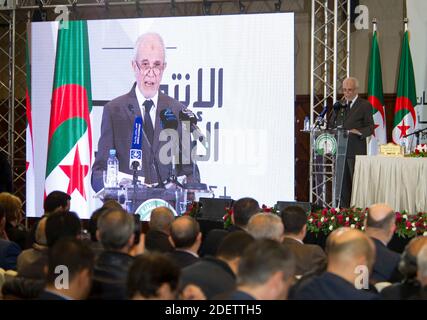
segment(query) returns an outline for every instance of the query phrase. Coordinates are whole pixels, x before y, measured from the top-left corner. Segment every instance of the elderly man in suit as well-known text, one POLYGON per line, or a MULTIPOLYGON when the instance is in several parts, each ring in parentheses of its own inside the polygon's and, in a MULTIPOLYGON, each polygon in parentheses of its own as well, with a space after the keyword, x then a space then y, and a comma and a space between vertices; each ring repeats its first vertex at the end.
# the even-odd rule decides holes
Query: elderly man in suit
MULTIPOLYGON (((165 180, 169 177, 172 166, 171 161, 167 162, 160 156, 162 148, 168 142, 159 140, 160 133, 163 129, 160 116, 167 108, 179 119, 180 110, 186 109, 184 105, 159 91, 163 73, 166 67, 165 54, 165 48, 162 38, 157 33, 145 33, 138 38, 135 48, 135 55, 132 66, 136 81, 130 92, 114 99, 105 105, 102 118, 101 135, 98 144, 98 150, 92 170, 92 186, 96 192, 103 188, 103 172, 106 168, 106 164, 110 149, 116 149, 116 154, 119 161, 119 171, 130 175, 134 173, 129 167, 129 150, 131 145, 134 122, 136 117, 142 117, 143 121, 142 156, 142 170, 137 173, 144 178, 144 182, 150 184, 165 180), (155 169, 157 164, 159 172, 155 169)), ((176 176, 186 176, 188 182, 199 182, 198 169, 193 177, 193 167, 190 161, 190 154, 183 152, 176 168, 176 176)), ((177 129, 180 137, 183 136, 179 120, 177 129)))
POLYGON ((353 77, 349 77, 344 80, 342 85, 343 91, 342 108, 335 110, 330 120, 330 127, 341 127, 349 132, 348 140, 346 161, 343 180, 341 202, 341 207, 347 207, 350 205, 352 186, 353 175, 356 155, 366 155, 367 146, 366 145, 366 139, 374 133, 374 123, 372 113, 372 106, 367 100, 363 99, 358 96, 359 83, 357 79, 353 77))

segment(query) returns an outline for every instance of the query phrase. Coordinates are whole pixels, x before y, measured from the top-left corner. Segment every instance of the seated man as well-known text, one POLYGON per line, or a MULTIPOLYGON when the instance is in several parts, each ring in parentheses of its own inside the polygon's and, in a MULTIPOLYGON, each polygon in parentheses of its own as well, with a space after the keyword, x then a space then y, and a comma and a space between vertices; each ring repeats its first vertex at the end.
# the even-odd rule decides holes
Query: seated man
POLYGON ((211 299, 215 296, 235 289, 236 281, 236 276, 239 262, 243 252, 254 240, 250 234, 242 231, 236 231, 227 235, 223 240, 219 246, 216 257, 207 256, 201 259, 197 262, 189 266, 182 269, 181 280, 181 285, 184 289, 189 283, 195 285, 200 288, 207 299, 211 299), (215 275, 213 276, 206 276, 208 275, 215 275))
POLYGON ((135 300, 144 300, 148 299, 165 300, 173 300, 177 298, 177 291, 180 273, 179 267, 168 257, 159 253, 149 253, 147 254, 143 254, 137 257, 129 270, 127 285, 129 298, 135 300))
POLYGON ((171 225, 175 218, 174 214, 172 212, 169 208, 165 207, 158 207, 153 210, 150 217, 149 228, 148 232, 146 233, 145 244, 145 248, 150 251, 167 252, 172 252, 174 248, 169 240, 170 232, 171 225))
POLYGON ((269 239, 277 241, 282 242, 284 234, 284 229, 283 224, 280 218, 274 214, 268 213, 258 213, 251 217, 248 223, 247 228, 248 233, 252 235, 256 239, 269 239))
POLYGON ((238 269, 237 278, 237 287, 235 291, 229 294, 217 296, 217 298, 232 300, 282 300, 287 299, 289 289, 293 282, 295 267, 295 261, 292 253, 276 241, 268 239, 261 239, 255 241, 248 246, 241 257, 238 269))
POLYGON ((170 238, 175 247, 174 251, 167 254, 175 261, 175 263, 181 268, 186 267, 198 261, 199 258, 197 253, 200 247, 201 243, 202 235, 200 231, 199 223, 193 218, 188 216, 181 216, 172 222, 171 229, 171 233, 170 238))
POLYGON ((378 295, 369 292, 363 289, 369 289, 369 273, 372 269, 375 258, 375 247, 371 239, 362 232, 354 229, 338 229, 329 235, 327 248, 328 256, 328 264, 326 272, 321 275, 312 277, 308 279, 303 283, 298 285, 296 290, 293 291, 292 298, 296 300, 367 300, 378 299, 378 295))
POLYGON ((326 256, 321 247, 317 245, 305 244, 302 242, 306 235, 307 227, 307 216, 304 210, 298 206, 290 206, 283 209, 281 215, 284 227, 284 236, 283 245, 293 252, 296 260, 296 275, 302 275, 315 272, 319 270, 324 270, 326 267, 326 256))
POLYGON ((6 219, 5 214, 6 216, 6 210, 3 204, 0 203, 0 268, 7 270, 16 270, 17 258, 21 251, 20 247, 16 243, 9 241, 6 235, 5 230, 6 219))
POLYGON ((47 282, 44 291, 40 294, 39 299, 44 300, 85 300, 90 292, 94 260, 94 256, 89 247, 84 244, 80 240, 67 238, 69 239, 63 239, 55 243, 49 253, 49 259, 47 277, 47 282))
POLYGON ((97 237, 104 247, 104 251, 99 255, 94 268, 93 285, 90 298, 97 299, 127 299, 126 284, 129 269, 134 260, 130 253, 134 244, 134 236, 135 222, 133 216, 122 210, 115 209, 111 209, 99 216, 98 223, 97 237))

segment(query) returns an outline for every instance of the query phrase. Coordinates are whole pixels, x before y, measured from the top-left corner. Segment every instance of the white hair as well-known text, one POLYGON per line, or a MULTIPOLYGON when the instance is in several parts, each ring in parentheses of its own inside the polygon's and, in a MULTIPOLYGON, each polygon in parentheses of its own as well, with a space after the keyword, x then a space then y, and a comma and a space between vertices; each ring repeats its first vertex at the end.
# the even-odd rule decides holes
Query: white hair
POLYGON ((145 33, 139 36, 135 44, 134 49, 134 60, 136 61, 138 57, 138 54, 139 48, 143 42, 149 40, 154 40, 159 42, 162 48, 164 57, 164 63, 166 60, 166 52, 164 42, 162 38, 158 33, 150 32, 149 33, 145 33))
POLYGON ((276 215, 269 213, 258 213, 251 217, 248 223, 247 228, 248 233, 252 235, 256 239, 269 239, 279 241, 281 242, 284 231, 284 227, 281 219, 276 215))
POLYGON ((349 77, 344 80, 345 81, 352 81, 357 89, 359 88, 359 82, 357 78, 353 77, 349 77))

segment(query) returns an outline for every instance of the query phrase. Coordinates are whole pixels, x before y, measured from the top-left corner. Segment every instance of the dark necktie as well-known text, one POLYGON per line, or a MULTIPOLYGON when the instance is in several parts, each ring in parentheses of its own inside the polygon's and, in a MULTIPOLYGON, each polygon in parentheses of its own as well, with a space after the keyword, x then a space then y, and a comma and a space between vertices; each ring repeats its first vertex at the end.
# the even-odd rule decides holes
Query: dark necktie
POLYGON ((353 101, 348 101, 348 110, 350 110, 352 105, 351 106, 352 102, 353 101))
POLYGON ((144 131, 150 144, 154 143, 153 142, 154 130, 152 121, 150 115, 150 111, 153 105, 153 101, 151 100, 146 100, 143 104, 145 108, 144 119, 144 131))

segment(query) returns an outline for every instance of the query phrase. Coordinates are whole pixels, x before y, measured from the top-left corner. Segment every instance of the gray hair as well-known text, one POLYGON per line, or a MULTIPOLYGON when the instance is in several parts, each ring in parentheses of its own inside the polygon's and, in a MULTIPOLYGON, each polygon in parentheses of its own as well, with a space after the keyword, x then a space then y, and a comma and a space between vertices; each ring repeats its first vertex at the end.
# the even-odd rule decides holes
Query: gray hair
POLYGON ((112 209, 102 214, 99 218, 97 225, 100 237, 100 240, 104 248, 108 250, 119 250, 125 247, 129 240, 133 234, 135 227, 135 222, 133 217, 125 211, 116 209, 112 209))
POLYGON ((281 218, 273 214, 269 213, 258 213, 250 218, 248 223, 247 228, 248 233, 252 235, 256 239, 269 239, 279 241, 281 241, 284 231, 284 227, 281 218))
POLYGON ((359 87, 359 82, 357 78, 353 77, 349 77, 344 80, 345 81, 352 81, 354 84, 356 89, 360 88, 359 87))
POLYGON ((419 273, 421 277, 427 277, 427 245, 424 245, 417 255, 417 263, 418 273, 419 273))
POLYGON ((138 57, 139 46, 140 47, 144 41, 157 41, 161 46, 163 51, 164 59, 163 64, 166 60, 166 52, 164 42, 162 38, 158 33, 150 32, 149 33, 145 33, 139 36, 135 44, 134 49, 134 60, 136 61, 138 57))

